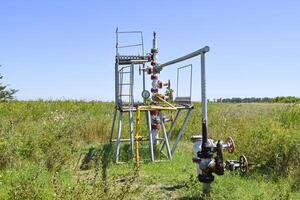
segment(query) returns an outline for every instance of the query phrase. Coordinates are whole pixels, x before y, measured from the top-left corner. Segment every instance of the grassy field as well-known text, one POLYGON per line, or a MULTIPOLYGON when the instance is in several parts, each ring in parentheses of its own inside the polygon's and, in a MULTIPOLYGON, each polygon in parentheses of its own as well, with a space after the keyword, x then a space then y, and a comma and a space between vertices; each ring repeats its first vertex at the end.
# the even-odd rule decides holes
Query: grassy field
MULTIPOLYGON (((0 199, 199 199, 201 195, 201 186, 196 178, 194 165, 191 161, 192 155, 191 135, 200 133, 201 127, 200 104, 196 105, 172 161, 157 163, 150 163, 146 161, 141 166, 141 177, 136 177, 134 173, 134 164, 130 162, 120 165, 114 165, 114 144, 107 143, 114 109, 113 103, 94 102, 56 101, 51 102, 35 101, 33 102, 6 102, 0 103, 0 199)), ((289 104, 209 104, 208 116, 209 134, 212 138, 225 139, 229 136, 233 137, 236 143, 236 152, 225 157, 235 159, 241 154, 245 154, 251 162, 260 164, 246 175, 242 176, 237 172, 228 172, 223 176, 215 178, 211 199, 300 199, 300 106, 289 104)), ((122 159, 128 159, 128 145, 123 145, 122 150, 122 159)), ((129 125, 124 123, 125 129, 129 125)), ((145 152, 142 157, 147 158, 145 152)))

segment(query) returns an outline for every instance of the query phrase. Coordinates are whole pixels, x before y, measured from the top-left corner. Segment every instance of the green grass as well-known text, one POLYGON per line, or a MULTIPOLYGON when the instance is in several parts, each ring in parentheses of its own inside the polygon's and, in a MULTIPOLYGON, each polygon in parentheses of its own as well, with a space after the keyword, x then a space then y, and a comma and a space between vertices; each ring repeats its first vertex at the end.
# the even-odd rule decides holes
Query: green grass
MULTIPOLYGON (((120 165, 114 165, 114 145, 107 144, 114 108, 114 103, 69 101, 34 101, 32 102, 6 102, 0 103, 0 199, 150 199, 199 199, 201 195, 201 184, 196 180, 195 171, 195 165, 191 162, 192 154, 192 146, 189 140, 191 135, 200 133, 201 125, 200 104, 196 105, 172 161, 157 163, 150 163, 146 161, 141 166, 140 177, 136 177, 134 171, 134 163, 130 162, 120 165)), ((212 189, 211 199, 300 199, 300 106, 291 104, 209 104, 208 114, 209 134, 212 138, 225 140, 229 135, 234 138, 236 145, 236 152, 230 155, 226 154, 226 158, 235 159, 241 154, 245 154, 250 161, 260 165, 252 170, 246 175, 242 176, 236 172, 228 172, 223 176, 217 176, 212 189)), ((122 159, 130 159, 128 145, 124 145, 122 149, 122 159)), ((142 153, 142 159, 149 159, 145 149, 142 153)), ((123 123, 123 129, 128 128, 128 123, 123 123)), ((128 121, 128 117, 124 115, 124 122, 128 121)), ((165 113, 171 117, 172 113, 165 113)), ((175 130, 180 129, 178 124, 175 130)))

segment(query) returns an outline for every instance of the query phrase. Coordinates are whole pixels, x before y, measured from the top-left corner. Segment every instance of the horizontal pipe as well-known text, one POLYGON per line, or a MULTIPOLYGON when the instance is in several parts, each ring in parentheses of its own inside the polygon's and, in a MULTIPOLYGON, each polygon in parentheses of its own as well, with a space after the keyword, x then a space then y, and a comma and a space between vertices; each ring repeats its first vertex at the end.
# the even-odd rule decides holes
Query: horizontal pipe
POLYGON ((203 53, 205 53, 209 51, 209 47, 207 46, 203 47, 203 48, 198 50, 186 55, 181 57, 167 62, 160 65, 161 68, 174 64, 175 64, 182 61, 192 58, 199 55, 203 53))

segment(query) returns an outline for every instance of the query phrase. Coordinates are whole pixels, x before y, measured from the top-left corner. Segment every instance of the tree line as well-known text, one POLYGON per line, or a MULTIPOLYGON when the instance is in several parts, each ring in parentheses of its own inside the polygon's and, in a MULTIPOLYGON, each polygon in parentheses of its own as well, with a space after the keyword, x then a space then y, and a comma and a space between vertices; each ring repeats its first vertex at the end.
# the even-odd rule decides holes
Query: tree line
POLYGON ((238 97, 228 98, 223 98, 213 99, 213 102, 220 103, 300 103, 300 99, 299 97, 291 96, 279 96, 274 98, 266 97, 260 98, 254 97, 242 98, 238 97))

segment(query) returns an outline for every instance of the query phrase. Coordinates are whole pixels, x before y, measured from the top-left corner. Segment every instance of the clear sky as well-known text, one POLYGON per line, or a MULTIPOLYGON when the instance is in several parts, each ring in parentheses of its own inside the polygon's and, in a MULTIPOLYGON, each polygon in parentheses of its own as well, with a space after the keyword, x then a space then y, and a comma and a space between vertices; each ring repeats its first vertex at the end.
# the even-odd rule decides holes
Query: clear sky
MULTIPOLYGON (((272 0, 232 1, 217 1, 187 0, 183 1, 157 0, 150 1, 132 0, 123 1, 75 0, 53 0, 49 1, 31 0, 0 0, 0 66, 0 71, 5 77, 4 81, 12 87, 20 90, 17 94, 17 99, 24 100, 41 98, 48 99, 59 99, 114 100, 114 82, 115 30, 117 26, 121 30, 140 30, 144 32, 144 40, 147 52, 151 47, 152 31, 156 30, 158 37, 159 61, 164 62, 198 49, 206 45, 210 46, 211 51, 207 54, 207 90, 209 98, 226 97, 249 97, 300 96, 300 1, 276 1, 272 0)), ((200 99, 199 78, 196 65, 193 88, 194 100, 200 99)), ((162 77, 168 77, 165 73, 162 77)))

